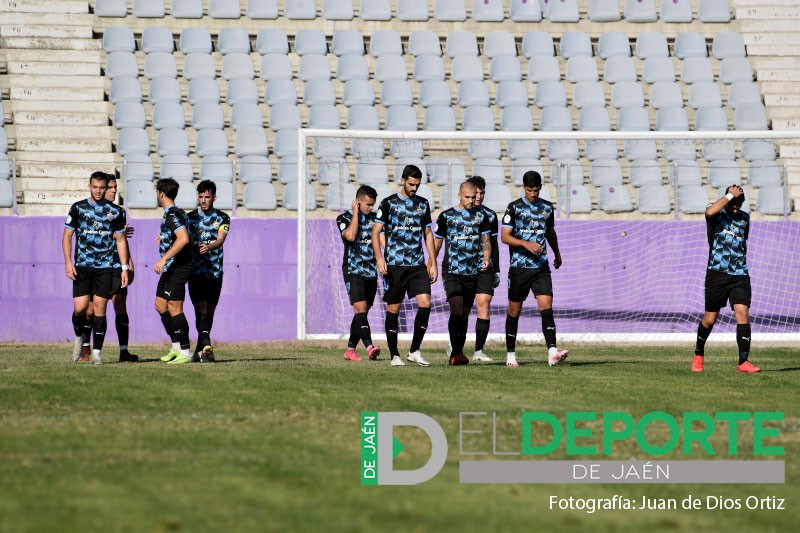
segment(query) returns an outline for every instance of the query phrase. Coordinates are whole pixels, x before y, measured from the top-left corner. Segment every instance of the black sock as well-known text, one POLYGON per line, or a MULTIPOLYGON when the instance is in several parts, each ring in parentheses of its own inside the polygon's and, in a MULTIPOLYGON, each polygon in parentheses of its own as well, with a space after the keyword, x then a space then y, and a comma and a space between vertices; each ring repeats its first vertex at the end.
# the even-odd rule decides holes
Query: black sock
POLYGON ((556 330, 553 312, 553 309, 546 309, 540 311, 542 325, 542 329, 546 344, 548 348, 555 347, 557 346, 556 339, 556 330))
POLYGON ((482 351, 484 346, 490 330, 490 320, 478 318, 476 324, 476 336, 475 351, 482 351))
POLYGON ((460 352, 458 345, 459 345, 460 328, 460 316, 451 314, 448 320, 448 330, 449 338, 452 350, 451 355, 458 355, 460 352))
POLYGON ((117 314, 115 317, 115 327, 117 334, 118 340, 120 347, 128 345, 129 337, 129 318, 127 314, 117 314))
POLYGON ((517 333, 518 329, 518 325, 519 317, 513 317, 507 314, 506 319, 506 323, 505 327, 506 333, 506 340, 507 352, 515 352, 516 338, 517 333))
POLYGON ((85 324, 88 320, 85 314, 79 315, 73 313, 72 317, 72 321, 74 332, 76 337, 84 336, 84 330, 85 324))
POLYGON ((418 309, 415 319, 414 326, 414 331, 411 345, 410 352, 414 352, 418 351, 427 329, 430 313, 430 308, 423 307, 418 309))
MULTIPOLYGON (((371 329, 369 324, 368 317, 368 313, 359 313, 354 316, 354 318, 358 327, 358 334, 365 347, 368 347, 372 345, 371 329)), ((356 343, 357 346, 357 340, 356 343)))
POLYGON ((85 345, 88 345, 92 339, 93 319, 86 317, 85 319, 83 332, 84 342, 85 345))
POLYGON ((107 320, 105 316, 95 316, 93 319, 93 346, 94 350, 102 350, 107 329, 107 320))
MULTIPOLYGON (((458 346, 457 344, 458 351, 457 353, 463 354, 464 346, 466 341, 466 337, 468 329, 468 318, 459 317, 458 326, 458 339, 457 337, 458 346)), ((454 353, 456 353, 454 348, 454 353)))
POLYGON ((387 344, 391 357, 399 356, 398 345, 398 337, 399 313, 391 313, 387 311, 385 318, 385 328, 387 339, 387 344))
POLYGON ((704 356, 704 347, 713 327, 713 324, 711 327, 707 328, 703 326, 702 321, 698 326, 697 337, 696 342, 695 355, 704 356))
POLYGON ((175 339, 180 343, 181 350, 189 350, 190 346, 189 335, 189 324, 184 314, 181 313, 172 317, 172 321, 174 332, 175 339))
POLYGON ((359 326, 357 318, 358 315, 354 315, 351 321, 350 330, 350 336, 347 345, 348 349, 352 349, 356 348, 360 339, 359 332, 359 326))
POLYGON ((161 321, 164 328, 173 343, 178 342, 177 338, 175 337, 175 333, 173 325, 173 319, 169 312, 165 311, 166 312, 160 313, 161 321))
POLYGON ((748 360, 751 343, 751 327, 749 323, 745 324, 737 324, 736 335, 737 343, 739 351, 739 363, 740 365, 748 360))

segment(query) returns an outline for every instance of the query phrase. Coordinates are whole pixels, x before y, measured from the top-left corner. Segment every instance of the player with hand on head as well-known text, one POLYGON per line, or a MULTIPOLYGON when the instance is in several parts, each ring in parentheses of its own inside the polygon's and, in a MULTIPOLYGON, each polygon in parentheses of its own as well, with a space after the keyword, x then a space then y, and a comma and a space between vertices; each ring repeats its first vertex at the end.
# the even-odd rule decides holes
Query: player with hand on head
POLYGON ((517 367, 515 348, 519 317, 523 304, 530 292, 534 292, 542 322, 542 329, 548 349, 548 362, 551 367, 567 359, 569 351, 557 349, 556 330, 552 307, 553 291, 546 245, 550 245, 554 254, 553 266, 557 269, 563 264, 554 227, 554 208, 552 203, 539 197, 542 186, 542 177, 537 171, 527 171, 523 176, 524 197, 509 203, 503 218, 501 240, 510 248, 510 267, 508 277, 508 312, 506 320, 507 367, 517 367))
POLYGON ((349 341, 344 356, 344 360, 361 361, 356 349, 360 340, 364 343, 369 360, 378 359, 380 348, 373 345, 368 317, 368 313, 373 304, 377 290, 377 272, 375 256, 372 246, 372 232, 376 217, 373 210, 377 197, 376 189, 367 185, 362 185, 357 191, 350 210, 339 215, 336 220, 344 246, 344 251, 342 267, 345 285, 354 314, 351 324, 349 341))
POLYGON ((429 362, 421 356, 420 346, 428 325, 431 303, 431 285, 438 278, 438 268, 436 263, 430 206, 427 200, 416 194, 422 179, 422 172, 414 165, 406 165, 402 173, 401 191, 386 198, 381 202, 373 228, 372 241, 378 272, 384 276, 384 300, 387 304, 385 327, 392 366, 405 366, 397 348, 400 306, 405 296, 416 298, 418 308, 414 323, 414 332, 407 360, 422 366, 430 366, 429 362), (429 257, 426 265, 423 248, 427 249, 429 257), (385 248, 381 249, 381 232, 385 239, 385 248))
POLYGON ((691 368, 692 372, 704 372, 704 352, 705 344, 718 317, 721 308, 729 301, 734 314, 737 326, 736 334, 739 356, 737 371, 747 373, 757 373, 762 370, 748 362, 751 342, 751 327, 749 321, 749 309, 751 301, 751 286, 748 266, 746 262, 747 244, 749 233, 749 215, 741 209, 745 199, 744 190, 739 185, 730 185, 724 196, 708 206, 705 212, 709 245, 709 255, 705 281, 705 312, 698 327, 695 352, 691 368))
POLYGON ((442 264, 442 276, 450 310, 448 323, 451 351, 449 355, 449 365, 456 366, 469 364, 469 360, 463 353, 468 327, 468 318, 475 299, 479 276, 483 272, 488 271, 491 263, 490 222, 488 216, 481 210, 474 207, 477 188, 473 182, 465 181, 460 185, 458 194, 459 202, 457 206, 447 209, 438 216, 435 234, 435 253, 437 257, 444 243, 445 254, 442 264))

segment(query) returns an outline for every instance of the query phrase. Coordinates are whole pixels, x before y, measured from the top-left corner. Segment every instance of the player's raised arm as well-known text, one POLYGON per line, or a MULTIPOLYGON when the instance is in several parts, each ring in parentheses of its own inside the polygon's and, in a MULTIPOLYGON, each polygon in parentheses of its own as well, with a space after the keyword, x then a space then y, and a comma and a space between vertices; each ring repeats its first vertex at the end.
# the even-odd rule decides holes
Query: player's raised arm
POLYGON ((733 185, 728 187, 726 194, 707 207, 705 214, 706 217, 712 217, 716 215, 726 207, 731 202, 735 199, 743 195, 744 191, 742 187, 737 185, 733 185))
POLYGON ((351 243, 355 241, 358 234, 359 221, 360 205, 359 199, 357 198, 352 201, 351 209, 352 217, 348 226, 342 233, 342 237, 346 240, 351 243))

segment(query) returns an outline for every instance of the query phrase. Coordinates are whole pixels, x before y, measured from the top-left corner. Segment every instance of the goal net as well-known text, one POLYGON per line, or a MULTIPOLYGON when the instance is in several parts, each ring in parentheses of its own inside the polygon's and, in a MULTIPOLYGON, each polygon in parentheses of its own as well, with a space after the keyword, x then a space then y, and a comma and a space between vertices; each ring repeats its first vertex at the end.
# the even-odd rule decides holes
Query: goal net
MULTIPOLYGON (((522 173, 537 169, 545 179, 541 195, 556 205, 556 229, 564 266, 553 271, 554 309, 559 338, 566 342, 691 342, 704 309, 704 279, 709 252, 703 210, 733 183, 743 183, 747 198, 744 209, 753 212, 747 251, 754 299, 750 310, 755 339, 800 340, 800 249, 800 219, 793 213, 784 161, 764 161, 764 165, 777 170, 777 185, 761 186, 745 171, 751 163, 742 158, 743 143, 759 135, 766 146, 797 132, 657 132, 637 133, 386 132, 301 130, 299 137, 299 198, 307 194, 308 203, 298 202, 298 338, 347 339, 352 313, 342 278, 343 244, 334 218, 349 209, 358 185, 369 184, 378 190, 378 201, 400 190, 399 178, 405 164, 419 165, 425 177, 418 193, 430 201, 434 223, 439 212, 456 204, 458 185, 466 178, 479 174, 488 182, 484 204, 497 211, 500 220, 507 204, 521 195, 522 173), (714 143, 730 143, 737 159, 720 163, 706 161, 702 155, 714 143), (627 159, 624 155, 633 150, 653 151, 653 159, 627 159), (683 151, 693 158, 675 159, 670 151, 683 151), (778 197, 777 207, 766 202, 766 193, 778 197)), ((503 340, 507 301, 508 247, 499 242, 501 279, 490 308, 491 341, 503 340)), ((426 340, 446 340, 449 311, 441 279, 432 286, 432 310, 426 340)), ((523 306, 518 337, 522 342, 543 340, 535 299, 530 297, 523 306)), ((385 311, 380 277, 378 294, 369 315, 374 337, 383 339, 385 311)), ((718 341, 735 339, 735 321, 730 308, 722 310, 713 334, 718 341)), ((400 339, 410 339, 416 310, 416 301, 406 300, 400 311, 400 339)), ((476 314, 473 308, 469 331, 473 334, 476 314)))

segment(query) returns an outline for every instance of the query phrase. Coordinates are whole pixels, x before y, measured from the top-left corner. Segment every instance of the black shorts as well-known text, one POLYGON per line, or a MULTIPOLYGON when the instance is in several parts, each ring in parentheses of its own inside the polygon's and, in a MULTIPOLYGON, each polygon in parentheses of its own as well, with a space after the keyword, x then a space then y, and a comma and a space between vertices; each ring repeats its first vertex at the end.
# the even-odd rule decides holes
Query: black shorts
POLYGON ((162 273, 159 279, 157 287, 156 296, 171 301, 185 301, 185 287, 191 272, 191 264, 186 264, 175 268, 171 268, 167 271, 162 273))
POLYGON ((489 270, 483 271, 478 274, 476 294, 486 294, 492 296, 494 295, 494 281, 496 273, 490 269, 489 270))
POLYGON ((383 278, 384 294, 383 301, 389 304, 394 304, 402 302, 406 293, 409 298, 415 297, 420 294, 431 294, 431 286, 427 268, 423 265, 410 267, 398 266, 388 266, 388 272, 383 278))
POLYGON ((355 275, 343 274, 345 285, 351 305, 362 301, 366 302, 368 309, 373 305, 377 291, 377 278, 369 278, 355 275))
MULTIPOLYGON (((113 272, 111 294, 113 296, 120 295, 127 296, 128 292, 128 286, 121 289, 121 269, 113 272)), ((133 281, 134 275, 134 271, 128 270, 128 285, 130 285, 133 281)))
POLYGON ((528 294, 532 291, 535 296, 553 296, 551 273, 549 269, 530 269, 517 267, 513 267, 509 269, 508 280, 508 301, 523 302, 527 299, 528 294))
POLYGON ((705 310, 709 312, 719 312, 726 304, 729 300, 731 308, 736 304, 742 304, 750 308, 751 300, 751 287, 749 275, 733 275, 713 270, 707 270, 705 282, 705 310))
POLYGON ((468 276, 445 273, 443 276, 443 283, 447 299, 449 300, 454 297, 462 296, 463 308, 466 310, 471 308, 475 300, 476 290, 479 283, 480 275, 474 276, 468 276))
POLYGON ((76 267, 77 276, 73 283, 73 298, 95 295, 101 298, 110 299, 112 294, 112 287, 113 269, 91 269, 76 267))
POLYGON ((220 298, 223 277, 215 278, 193 274, 189 276, 188 283, 190 299, 195 305, 201 302, 205 302, 209 305, 216 306, 220 298))

